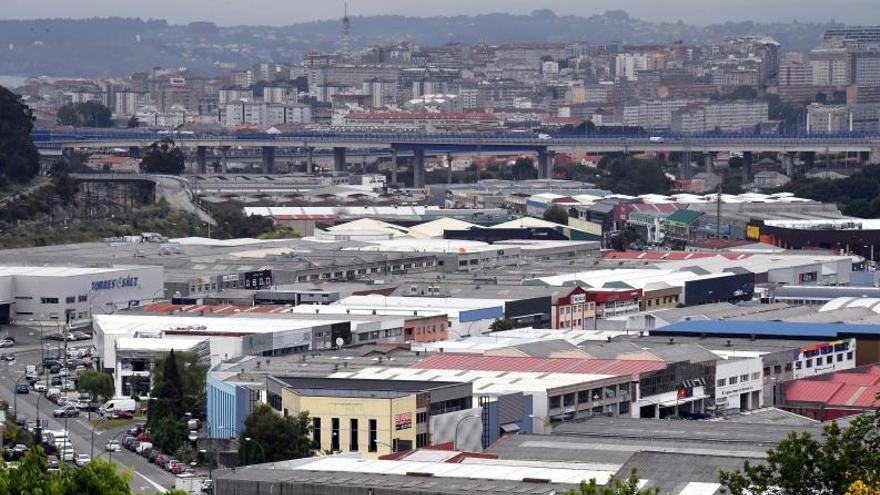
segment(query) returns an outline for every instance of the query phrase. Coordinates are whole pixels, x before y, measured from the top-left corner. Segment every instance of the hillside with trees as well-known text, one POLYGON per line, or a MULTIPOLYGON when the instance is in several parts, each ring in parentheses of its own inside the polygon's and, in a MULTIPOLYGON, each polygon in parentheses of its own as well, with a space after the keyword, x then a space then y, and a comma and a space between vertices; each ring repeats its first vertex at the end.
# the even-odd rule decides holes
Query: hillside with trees
POLYGON ((812 199, 823 202, 836 203, 842 212, 846 215, 862 218, 880 218, 880 165, 870 165, 854 173, 845 179, 833 180, 814 178, 803 178, 794 180, 787 184, 782 190, 793 193, 797 196, 812 199))

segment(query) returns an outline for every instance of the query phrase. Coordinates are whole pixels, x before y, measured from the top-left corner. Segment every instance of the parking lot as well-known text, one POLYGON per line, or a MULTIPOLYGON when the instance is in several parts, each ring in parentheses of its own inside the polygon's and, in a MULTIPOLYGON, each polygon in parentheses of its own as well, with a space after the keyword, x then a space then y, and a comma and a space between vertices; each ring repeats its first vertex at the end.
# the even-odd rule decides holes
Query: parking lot
MULTIPOLYGON (((120 442, 128 435, 130 425, 122 425, 111 428, 94 427, 88 417, 90 413, 96 419, 95 407, 75 392, 75 376, 90 368, 91 360, 85 351, 91 347, 91 340, 64 341, 46 339, 51 330, 44 328, 42 344, 39 328, 3 326, 0 330, 0 339, 7 336, 14 339, 14 345, 0 349, 0 356, 5 353, 7 358, 0 363, 0 399, 6 400, 20 422, 31 429, 39 422, 44 432, 52 432, 53 437, 67 437, 57 442, 61 448, 55 454, 59 461, 75 463, 79 455, 81 464, 86 458, 107 457, 133 471, 131 486, 136 492, 160 493, 174 486, 174 475, 136 453, 123 449, 112 453, 104 449, 106 444, 114 439, 120 442), (64 362, 65 348, 73 357, 74 361, 64 362), (49 361, 55 356, 59 357, 54 363, 49 361), (38 393, 37 388, 46 390, 38 393), (68 452, 60 456, 62 450, 68 452)), ((144 422, 135 418, 133 422, 144 422)))

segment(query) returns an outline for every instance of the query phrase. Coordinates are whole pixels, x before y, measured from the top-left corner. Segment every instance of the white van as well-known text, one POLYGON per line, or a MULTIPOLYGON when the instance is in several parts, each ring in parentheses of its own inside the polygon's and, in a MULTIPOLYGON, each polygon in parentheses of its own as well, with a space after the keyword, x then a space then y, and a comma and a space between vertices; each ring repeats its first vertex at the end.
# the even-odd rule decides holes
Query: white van
POLYGON ((136 401, 131 398, 119 397, 121 398, 115 398, 108 401, 98 409, 99 414, 102 416, 115 412, 119 412, 124 411, 134 413, 137 407, 136 401))
POLYGON ((662 143, 664 142, 664 138, 660 136, 653 136, 649 138, 649 142, 654 143, 662 143))

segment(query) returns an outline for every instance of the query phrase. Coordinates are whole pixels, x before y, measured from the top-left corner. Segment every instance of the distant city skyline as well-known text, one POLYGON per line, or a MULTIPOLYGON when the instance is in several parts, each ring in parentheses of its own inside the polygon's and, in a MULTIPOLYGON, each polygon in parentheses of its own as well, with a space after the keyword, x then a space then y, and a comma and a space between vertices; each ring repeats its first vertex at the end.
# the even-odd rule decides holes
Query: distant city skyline
MULTIPOLYGON (((469 15, 497 12, 524 14, 540 9, 551 9, 558 15, 574 15, 589 16, 609 10, 623 10, 638 19, 675 22, 679 20, 689 23, 703 25, 728 21, 789 22, 795 19, 804 22, 824 22, 832 20, 853 24, 880 24, 880 3, 875 0, 846 0, 835 2, 780 0, 769 2, 758 0, 725 1, 719 0, 704 0, 698 3, 687 0, 670 0, 666 2, 643 0, 621 0, 614 2, 584 2, 580 0, 553 0, 541 2, 522 0, 450 0, 424 5, 408 0, 361 0, 348 2, 350 16, 391 14, 408 16, 469 15)), ((4 8, 0 14, 0 19, 78 18, 118 16, 163 19, 173 23, 209 21, 222 25, 287 25, 301 22, 341 18, 344 1, 309 3, 254 0, 243 2, 228 0, 154 0, 147 2, 120 2, 112 0, 3 0, 4 8)))

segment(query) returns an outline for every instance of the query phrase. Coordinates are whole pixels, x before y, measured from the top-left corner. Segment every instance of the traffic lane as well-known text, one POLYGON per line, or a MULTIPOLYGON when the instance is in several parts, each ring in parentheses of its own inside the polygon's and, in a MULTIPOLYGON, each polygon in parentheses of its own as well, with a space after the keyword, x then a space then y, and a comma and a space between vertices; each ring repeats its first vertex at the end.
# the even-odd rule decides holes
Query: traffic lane
POLYGON ((155 465, 150 463, 144 457, 123 448, 119 451, 111 453, 105 450, 106 443, 114 439, 121 441, 125 438, 127 429, 123 428, 102 432, 96 432, 95 446, 96 450, 96 457, 102 457, 124 466, 132 471, 132 478, 130 483, 136 492, 147 492, 152 493, 174 487, 175 480, 174 476, 155 465), (99 445, 99 433, 101 440, 99 445))
MULTIPOLYGON (((52 418, 52 412, 57 406, 46 398, 32 392, 28 394, 14 394, 15 383, 21 378, 29 361, 20 359, 5 366, 0 366, 0 377, 5 378, 0 381, 0 396, 18 408, 18 412, 29 420, 36 420, 37 405, 39 401, 40 419, 48 421, 48 429, 57 430, 65 429, 65 420, 61 418, 52 418)), ((170 488, 174 486, 174 476, 136 454, 125 451, 113 454, 113 461, 133 470, 131 485, 136 491, 152 493, 161 491, 152 482, 163 488, 170 488)), ((66 422, 72 446, 77 452, 92 454, 92 428, 88 421, 88 415, 77 418, 69 418, 66 422)), ((122 439, 127 428, 122 427, 114 430, 104 431, 95 430, 94 447, 96 456, 103 451, 105 443, 116 436, 122 439)), ((30 353, 39 359, 39 351, 30 353)))
MULTIPOLYGON (((57 406, 44 397, 39 399, 40 420, 48 430, 67 430, 70 441, 76 452, 91 454, 93 444, 96 457, 102 452, 107 441, 117 434, 123 439, 126 428, 122 428, 109 432, 95 431, 93 439, 91 426, 85 417, 73 418, 53 418, 52 409, 57 406)), ((113 461, 133 471, 133 475, 130 484, 135 491, 150 493, 159 493, 174 486, 174 479, 172 475, 138 455, 129 451, 113 453, 113 461)), ((19 413, 31 420, 37 420, 37 394, 19 394, 17 402, 19 413)), ((11 389, 4 380, 0 385, 0 392, 5 398, 11 393, 11 389)))

